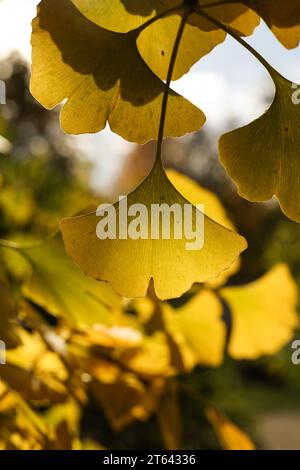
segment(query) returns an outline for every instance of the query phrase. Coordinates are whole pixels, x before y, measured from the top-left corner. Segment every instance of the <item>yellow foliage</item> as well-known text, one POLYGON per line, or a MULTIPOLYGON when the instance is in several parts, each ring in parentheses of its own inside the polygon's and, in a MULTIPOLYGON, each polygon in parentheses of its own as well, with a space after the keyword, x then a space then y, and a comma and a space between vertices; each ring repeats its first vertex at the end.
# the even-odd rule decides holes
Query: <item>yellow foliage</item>
MULTIPOLYGON (((96 229, 99 221, 95 213, 66 219, 60 223, 65 245, 67 252, 83 270, 85 274, 95 279, 108 281, 118 293, 126 297, 142 297, 146 295, 151 278, 153 279, 155 291, 158 298, 163 299, 178 297, 188 290, 194 282, 205 282, 219 275, 233 264, 241 253, 247 246, 244 238, 205 217, 204 222, 205 240, 202 250, 186 250, 186 244, 190 242, 184 237, 176 240, 171 226, 170 239, 163 239, 162 233, 158 239, 112 239, 100 240, 97 236, 96 229)), ((151 215, 151 205, 164 203, 170 207, 177 203, 183 209, 185 204, 190 204, 171 184, 160 165, 156 162, 150 174, 138 188, 128 196, 128 208, 136 203, 144 205, 151 215)), ((115 208, 119 215, 120 203, 116 203, 115 208)), ((195 219, 196 208, 193 209, 195 219)))

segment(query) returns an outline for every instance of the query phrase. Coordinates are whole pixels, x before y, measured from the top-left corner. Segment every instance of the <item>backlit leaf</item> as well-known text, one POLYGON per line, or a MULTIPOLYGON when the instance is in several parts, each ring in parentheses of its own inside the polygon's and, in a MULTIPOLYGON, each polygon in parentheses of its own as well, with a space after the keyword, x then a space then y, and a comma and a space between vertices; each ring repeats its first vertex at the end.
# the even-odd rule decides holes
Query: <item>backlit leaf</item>
MULTIPOLYGON (((215 194, 184 175, 172 169, 167 169, 167 176, 171 182, 184 198, 191 202, 194 205, 203 204, 205 215, 221 225, 233 231, 236 231, 234 225, 228 217, 224 208, 221 202, 215 194)), ((207 285, 212 288, 224 285, 230 276, 236 273, 240 267, 240 260, 238 259, 231 267, 215 279, 208 281, 207 285)))
MULTIPOLYGON (((139 50, 144 60, 155 74, 165 81, 176 34, 179 27, 181 10, 173 11, 148 25, 144 25, 150 20, 168 10, 182 4, 179 0, 150 0, 141 2, 134 0, 113 0, 105 1, 89 0, 71 0, 81 13, 99 26, 114 31, 124 33, 142 26, 137 42, 139 50)), ((226 35, 222 30, 217 30, 210 24, 193 14, 188 19, 178 53, 172 80, 180 78, 183 74, 187 73, 191 66, 201 58, 212 50, 215 46, 224 41, 226 35)), ((217 6, 211 9, 211 13, 221 20, 229 23, 234 27, 243 31, 246 35, 251 34, 259 22, 259 17, 243 5, 239 4, 234 7, 226 5, 217 6)), ((204 1, 206 5, 210 2, 204 1)))
MULTIPOLYGON (((157 20, 143 30, 139 35, 137 41, 138 48, 141 55, 152 71, 162 80, 166 79, 172 52, 181 17, 178 13, 157 20)), ((171 79, 176 80, 189 71, 191 66, 225 40, 226 34, 223 30, 217 29, 213 24, 208 22, 197 14, 193 14, 186 25, 178 52, 173 74, 171 79)), ((231 6, 221 6, 210 9, 211 14, 238 31, 244 35, 251 35, 260 22, 259 16, 244 6, 240 4, 234 8, 231 6)))
MULTIPOLYGON (((166 79, 174 44, 181 19, 181 15, 173 15, 156 21, 142 31, 139 35, 137 41, 137 45, 140 53, 143 58, 152 71, 162 80, 166 79)), ((190 24, 186 24, 178 52, 173 74, 171 79, 176 80, 189 71, 190 67, 202 57, 209 53, 214 47, 225 40, 226 34, 221 30, 203 31, 198 27, 190 24)))
POLYGON ((220 140, 220 154, 221 160, 229 175, 237 185, 240 195, 251 201, 257 202, 269 200, 273 195, 277 196, 283 212, 291 219, 300 222, 300 157, 299 153, 300 139, 300 108, 295 97, 296 91, 292 83, 275 72, 271 74, 276 86, 276 92, 274 100, 269 110, 262 116, 250 124, 222 136, 220 140))
POLYGON ((243 0, 243 3, 247 5, 258 13, 265 21, 276 36, 286 48, 293 48, 298 46, 300 39, 300 29, 299 25, 300 21, 300 2, 293 0, 243 0))
POLYGON ((189 301, 181 307, 175 310, 167 304, 163 305, 164 318, 167 330, 177 345, 181 354, 184 363, 187 369, 190 369, 197 364, 212 366, 218 366, 222 363, 226 334, 226 328, 222 318, 223 309, 220 302, 213 292, 206 290, 202 290, 189 301))
POLYGON ((81 12, 85 16, 91 21, 104 28, 112 31, 124 33, 130 31, 139 27, 149 20, 171 8, 182 4, 181 0, 143 0, 145 1, 135 0, 71 0, 73 3, 81 12))
MULTIPOLYGON (((128 140, 143 143, 157 137, 162 98, 165 86, 150 70, 139 55, 136 44, 137 32, 125 34, 114 33, 100 28, 83 17, 69 0, 42 0, 38 10, 38 16, 33 22, 32 47, 33 45, 31 92, 40 103, 47 108, 52 108, 67 99, 61 114, 61 125, 66 132, 76 134, 101 131, 109 123, 112 130, 128 140)), ((181 96, 171 91, 167 115, 165 132, 165 136, 180 136, 200 129, 206 120, 203 113, 181 96)))
POLYGON ((228 304, 232 315, 232 330, 228 350, 230 355, 237 359, 255 359, 265 354, 272 354, 280 350, 292 337, 294 331, 299 323, 299 318, 296 310, 298 293, 296 285, 286 265, 278 265, 262 277, 253 283, 239 287, 229 287, 221 290, 220 294, 228 304))
MULTIPOLYGON (((204 218, 204 245, 202 249, 192 250, 187 249, 187 238, 183 232, 180 239, 175 239, 174 223, 170 223, 170 239, 163 239, 161 229, 157 240, 151 237, 150 227, 151 211, 153 204, 166 204, 169 209, 174 203, 183 211, 184 204, 189 204, 170 183, 158 162, 145 180, 133 193, 128 196, 127 203, 129 207, 138 204, 142 204, 145 210, 141 218, 141 225, 146 226, 148 239, 133 239, 129 237, 121 240, 117 233, 115 239, 109 238, 102 240, 97 236, 97 225, 100 220, 95 213, 66 219, 61 222, 61 228, 67 252, 80 266, 86 274, 96 279, 108 281, 118 293, 130 298, 145 296, 151 279, 153 279, 156 295, 161 299, 177 297, 189 289, 194 282, 204 282, 219 275, 231 266, 246 247, 246 241, 239 235, 219 225, 207 217, 204 218)), ((119 202, 115 206, 117 214, 116 219, 122 219, 124 215, 119 202)), ((114 213, 109 218, 109 224, 114 224, 114 213)), ((196 217, 196 210, 193 206, 194 222, 196 217)))

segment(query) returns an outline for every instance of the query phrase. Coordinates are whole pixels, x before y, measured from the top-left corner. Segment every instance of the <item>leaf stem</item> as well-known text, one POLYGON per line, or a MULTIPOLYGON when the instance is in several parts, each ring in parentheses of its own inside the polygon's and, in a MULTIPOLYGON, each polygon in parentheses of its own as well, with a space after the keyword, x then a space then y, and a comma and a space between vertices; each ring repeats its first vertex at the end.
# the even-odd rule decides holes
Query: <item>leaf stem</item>
POLYGON ((200 7, 195 7, 195 12, 199 15, 203 17, 207 20, 212 23, 216 26, 224 31, 232 37, 251 53, 268 71, 273 79, 278 73, 252 46, 244 40, 230 27, 222 23, 218 20, 210 15, 206 12, 200 7))
POLYGON ((168 101, 170 90, 170 86, 177 57, 180 44, 183 34, 186 23, 190 15, 193 11, 193 7, 187 5, 182 16, 180 24, 174 44, 169 66, 162 104, 160 122, 158 134, 157 150, 156 157, 156 161, 161 163, 162 149, 162 142, 163 142, 165 126, 167 110, 168 101))

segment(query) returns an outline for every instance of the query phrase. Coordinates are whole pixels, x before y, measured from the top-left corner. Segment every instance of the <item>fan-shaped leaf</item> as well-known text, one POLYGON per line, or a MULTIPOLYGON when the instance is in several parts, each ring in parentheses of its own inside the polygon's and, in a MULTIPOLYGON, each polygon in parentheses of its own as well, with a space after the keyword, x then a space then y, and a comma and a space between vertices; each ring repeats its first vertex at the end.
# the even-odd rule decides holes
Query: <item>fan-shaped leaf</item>
MULTIPOLYGON (((140 217, 140 225, 147 225, 147 239, 137 232, 137 239, 133 239, 127 236, 123 240, 117 233, 115 239, 109 237, 103 240, 97 237, 97 225, 100 220, 95 213, 62 220, 61 227, 67 252, 81 267, 85 273, 93 278, 110 282, 117 292, 126 297, 141 297, 146 295, 151 278, 153 278, 155 290, 158 297, 162 299, 177 297, 189 289, 194 282, 204 282, 221 274, 224 270, 228 269, 246 247, 246 241, 239 235, 219 225, 207 217, 204 218, 204 245, 202 249, 192 250, 186 249, 189 242, 183 232, 181 238, 176 239, 175 234, 174 224, 170 223, 169 239, 164 239, 161 230, 158 238, 153 237, 150 231, 151 212, 154 204, 172 208, 175 203, 184 214, 184 205, 191 205, 188 201, 181 196, 168 180, 160 165, 157 163, 147 178, 127 199, 128 208, 133 207, 137 204, 142 205, 146 209, 140 217)), ((112 225, 124 215, 123 209, 118 202, 108 216, 108 226, 112 225)), ((196 210, 193 206, 192 213, 196 220, 196 210)), ((129 222, 121 221, 126 224, 128 231, 129 222)))
POLYGON ((286 48, 293 48, 298 46, 300 39, 300 2, 293 0, 243 0, 243 3, 247 5, 258 13, 263 18, 275 35, 282 43, 286 48))
MULTIPOLYGON (((47 108, 52 108, 67 98, 61 114, 61 125, 66 132, 76 134, 101 131, 108 121, 112 130, 128 140, 143 143, 157 137, 162 98, 165 86, 150 70, 139 55, 136 44, 137 32, 125 34, 114 33, 100 28, 83 17, 69 0, 42 0, 38 10, 38 16, 33 22, 32 47, 33 45, 31 92, 40 103, 47 108)), ((171 91, 167 115, 165 132, 165 136, 179 136, 200 129, 206 120, 203 113, 181 96, 171 91)))
MULTIPOLYGON (((204 214, 219 224, 235 232, 234 224, 229 219, 221 202, 215 194, 200 185, 186 176, 174 170, 169 169, 167 172, 168 177, 171 182, 184 198, 191 202, 193 205, 202 204, 204 205, 204 214)), ((230 276, 234 274, 239 270, 240 264, 239 258, 231 267, 215 279, 208 281, 207 285, 212 288, 224 285, 230 276)))
POLYGON ((299 322, 298 314, 296 310, 297 302, 297 288, 286 265, 278 265, 261 278, 250 284, 239 287, 229 287, 222 290, 221 295, 229 305, 232 315, 232 331, 228 349, 231 356, 237 359, 255 359, 262 355, 276 353, 292 337, 293 333, 299 322))
POLYGON ((276 94, 270 109, 260 118, 248 125, 224 135, 220 140, 220 154, 221 160, 231 178, 236 182, 240 195, 251 201, 262 201, 269 200, 275 194, 278 198, 283 211, 290 219, 300 222, 300 156, 299 152, 300 140, 300 108, 293 98, 295 91, 291 83, 273 71, 272 77, 276 86, 276 94))

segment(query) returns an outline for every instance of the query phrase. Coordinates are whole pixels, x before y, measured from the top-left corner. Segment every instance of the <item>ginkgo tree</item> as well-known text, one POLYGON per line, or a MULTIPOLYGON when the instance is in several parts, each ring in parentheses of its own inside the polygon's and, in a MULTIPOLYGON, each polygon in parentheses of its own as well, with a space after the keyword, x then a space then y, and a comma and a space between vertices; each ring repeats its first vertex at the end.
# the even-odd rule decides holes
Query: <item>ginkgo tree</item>
MULTIPOLYGON (((98 239, 96 229, 98 221, 96 212, 84 212, 61 221, 61 232, 37 243, 25 244, 0 241, 1 252, 22 258, 25 270, 18 277, 18 296, 10 285, 11 273, 0 278, 0 289, 3 294, 3 313, 0 319, 0 335, 8 342, 7 364, 1 368, 0 393, 0 419, 5 415, 10 432, 0 431, 0 447, 5 448, 87 448, 80 438, 80 416, 82 408, 92 396, 96 399, 114 430, 119 431, 135 420, 144 421, 155 414, 166 448, 182 448, 179 375, 189 373, 198 366, 219 367, 226 354, 237 360, 253 359, 279 351, 291 338, 298 324, 297 289, 287 266, 283 264, 275 266, 261 278, 247 285, 228 287, 226 282, 239 268, 239 256, 247 247, 247 242, 236 230, 219 201, 213 194, 177 172, 165 170, 162 163, 164 137, 180 137, 201 129, 206 119, 202 111, 171 89, 171 82, 183 76, 199 60, 230 36, 249 51, 267 70, 277 89, 271 108, 255 122, 222 136, 220 140, 220 159, 242 196, 252 201, 265 201, 276 195, 284 213, 295 221, 300 221, 300 159, 298 155, 300 112, 292 98, 292 83, 278 73, 244 38, 252 34, 262 19, 286 48, 295 48, 300 40, 300 5, 291 0, 246 0, 242 1, 186 0, 149 0, 145 2, 130 0, 42 0, 32 24, 32 59, 31 94, 48 110, 62 103, 61 126, 65 132, 75 134, 100 132, 108 123, 112 131, 130 141, 142 144, 151 140, 157 140, 155 163, 149 175, 128 197, 129 205, 142 204, 147 208, 154 204, 178 205, 192 204, 194 214, 198 212, 197 204, 203 204, 205 240, 201 251, 185 250, 186 238, 178 239, 173 230, 169 239, 98 239), (168 300, 180 297, 187 291, 190 298, 176 308, 168 300), (230 331, 224 317, 224 304, 230 313, 232 322, 230 331), (37 409, 42 404, 48 409, 44 414, 37 409), (50 316, 54 323, 47 322, 42 312, 50 316)), ((254 445, 250 438, 219 411, 209 398, 200 396, 199 403, 224 449, 253 449, 254 445)), ((118 214, 121 205, 118 201, 114 206, 118 214)))

